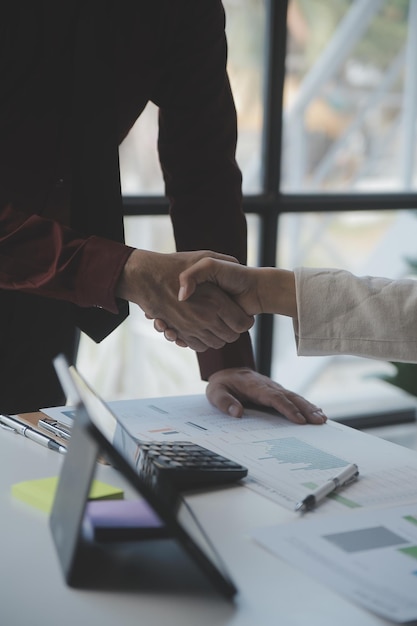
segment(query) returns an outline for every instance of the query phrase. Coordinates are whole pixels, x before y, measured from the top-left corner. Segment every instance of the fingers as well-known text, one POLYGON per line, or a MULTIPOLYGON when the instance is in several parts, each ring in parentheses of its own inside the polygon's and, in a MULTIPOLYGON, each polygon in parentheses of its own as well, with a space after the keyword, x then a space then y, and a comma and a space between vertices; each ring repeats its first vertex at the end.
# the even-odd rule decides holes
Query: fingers
POLYGON ((209 401, 220 410, 230 415, 240 417, 243 411, 242 407, 243 403, 253 403, 260 406, 271 407, 280 413, 290 421, 297 424, 323 424, 328 419, 321 409, 301 396, 284 388, 267 377, 247 368, 232 368, 217 372, 210 377, 206 392, 209 401))
POLYGON ((239 262, 237 258, 233 256, 226 254, 216 252, 209 250, 205 250, 200 252, 202 256, 202 260, 205 258, 210 258, 217 259, 223 261, 239 264, 239 262))
POLYGON ((234 294, 234 289, 236 285, 236 275, 237 267, 243 268, 235 258, 231 257, 228 258, 224 255, 208 256, 201 259, 179 274, 179 282, 180 286, 178 294, 178 300, 181 301, 187 300, 195 291, 198 285, 206 282, 210 282, 217 285, 227 292, 234 294))
POLYGON ((243 406, 233 394, 229 392, 225 385, 209 383, 206 390, 207 397, 211 404, 224 413, 233 417, 240 418, 243 414, 243 406))
POLYGON ((248 315, 237 304, 232 307, 219 308, 218 315, 222 322, 223 337, 228 344, 234 341, 233 336, 239 335, 253 327, 255 321, 254 316, 248 315))
POLYGON ((160 319, 155 319, 154 322, 154 327, 157 332, 165 332, 168 328, 168 326, 165 321, 164 321, 160 319))
MULTIPOLYGON (((166 340, 170 342, 175 342, 178 347, 188 347, 198 352, 202 352, 210 348, 218 349, 223 347, 227 342, 216 335, 207 330, 205 332, 204 341, 194 336, 189 336, 186 341, 181 338, 176 330, 168 327, 166 323, 162 320, 158 319, 154 321, 154 327, 157 332, 163 333, 166 340)), ((231 343, 239 338, 239 333, 230 333, 230 329, 227 329, 228 338, 229 338, 228 342, 231 343)))
POLYGON ((215 270, 216 264, 212 262, 211 258, 204 258, 199 261, 189 268, 182 272, 179 276, 179 280, 180 286, 178 294, 178 301, 186 301, 195 291, 196 287, 200 284, 206 282, 216 282, 215 277, 215 270))
POLYGON ((238 335, 250 329, 254 323, 254 317, 246 313, 236 302, 214 284, 205 283, 199 287, 198 292, 191 297, 188 301, 180 305, 184 315, 189 312, 192 312, 198 325, 200 331, 199 336, 206 334, 205 328, 210 329, 210 331, 228 344, 236 340, 238 335))
MULTIPOLYGON (((254 317, 246 314, 239 305, 217 287, 209 284, 200 286, 198 296, 193 297, 187 302, 181 304, 177 302, 178 311, 175 318, 175 322, 168 322, 158 317, 154 321, 155 330, 164 334, 166 339, 182 347, 189 347, 199 353, 209 348, 220 349, 227 343, 233 343, 240 337, 241 333, 250 329, 254 322, 254 317)), ((171 313, 170 318, 174 319, 171 313)))
POLYGON ((171 342, 175 342, 179 339, 177 333, 174 329, 167 328, 164 332, 165 339, 171 342))
POLYGON ((173 329, 168 327, 166 323, 163 320, 157 319, 154 322, 154 328, 158 333, 163 333, 166 340, 170 342, 175 342, 177 346, 186 348, 189 347, 187 343, 181 340, 178 336, 177 332, 173 329))
POLYGON ((270 406, 280 412, 291 422, 299 424, 324 424, 327 418, 321 409, 315 405, 309 402, 300 396, 283 388, 272 391, 273 395, 271 398, 271 402, 270 406))

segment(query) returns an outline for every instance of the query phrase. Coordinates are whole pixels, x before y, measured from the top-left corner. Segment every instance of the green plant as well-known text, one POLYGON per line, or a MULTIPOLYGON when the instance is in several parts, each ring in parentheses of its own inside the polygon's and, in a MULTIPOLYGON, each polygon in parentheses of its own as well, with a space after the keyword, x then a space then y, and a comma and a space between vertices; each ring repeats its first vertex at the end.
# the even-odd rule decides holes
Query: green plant
POLYGON ((402 389, 412 395, 417 396, 417 364, 412 363, 392 362, 392 364, 395 368, 395 373, 392 375, 380 375, 379 378, 397 387, 402 389))

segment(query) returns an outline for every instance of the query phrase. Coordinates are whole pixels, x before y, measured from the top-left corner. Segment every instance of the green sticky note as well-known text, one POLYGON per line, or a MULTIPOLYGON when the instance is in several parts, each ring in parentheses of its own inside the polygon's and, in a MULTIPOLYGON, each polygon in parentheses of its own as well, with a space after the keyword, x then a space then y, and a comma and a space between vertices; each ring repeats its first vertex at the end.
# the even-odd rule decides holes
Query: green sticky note
MULTIPOLYGON (((11 491, 13 496, 47 513, 51 512, 56 490, 58 483, 58 476, 26 481, 12 485, 11 491)), ((94 480, 91 487, 89 499, 97 499, 101 500, 108 499, 123 499, 124 495, 123 490, 112 486, 97 480, 94 480)))

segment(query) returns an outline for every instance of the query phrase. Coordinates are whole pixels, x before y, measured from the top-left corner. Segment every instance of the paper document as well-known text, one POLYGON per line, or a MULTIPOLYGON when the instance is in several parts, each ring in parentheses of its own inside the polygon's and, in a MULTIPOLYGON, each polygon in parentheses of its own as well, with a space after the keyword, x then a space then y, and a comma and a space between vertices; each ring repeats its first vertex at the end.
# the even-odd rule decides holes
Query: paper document
POLYGON ((383 617, 399 623, 417 620, 417 504, 406 507, 397 507, 375 511, 358 511, 350 515, 332 515, 315 519, 310 516, 291 523, 257 530, 253 533, 255 540, 270 551, 359 604, 383 617))
MULTIPOLYGON (((360 477, 355 484, 328 498, 319 506, 320 512, 326 513, 368 506, 387 506, 412 502, 417 499, 417 454, 413 451, 370 436, 332 421, 324 425, 296 425, 279 416, 256 409, 246 409, 243 417, 239 419, 226 416, 211 405, 203 394, 108 402, 112 409, 132 435, 139 439, 177 440, 182 439, 191 440, 239 462, 248 468, 249 475, 244 484, 292 511, 298 501, 350 463, 359 465, 360 477)), ((45 411, 57 420, 59 411, 65 412, 65 419, 71 420, 71 406, 45 411)))

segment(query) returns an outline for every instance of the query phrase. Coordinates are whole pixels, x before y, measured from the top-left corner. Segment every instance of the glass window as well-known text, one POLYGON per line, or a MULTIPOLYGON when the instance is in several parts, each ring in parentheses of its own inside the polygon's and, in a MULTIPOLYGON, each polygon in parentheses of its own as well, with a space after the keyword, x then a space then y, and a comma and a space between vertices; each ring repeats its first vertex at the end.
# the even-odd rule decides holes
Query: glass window
POLYGON ((265 0, 225 0, 224 5, 226 13, 226 32, 228 40, 228 71, 234 96, 238 117, 238 136, 237 159, 243 175, 243 193, 248 194, 260 193, 261 189, 262 161, 262 134, 264 103, 265 55, 266 27, 266 13, 265 0))
POLYGON ((149 102, 146 108, 133 127, 119 149, 121 185, 123 195, 127 196, 138 195, 164 195, 164 184, 158 158, 157 149, 158 121, 157 122, 158 111, 157 107, 149 102))
POLYGON ((414 69, 417 50, 417 5, 406 0, 396 2, 335 0, 290 0, 288 16, 288 37, 283 121, 284 133, 281 189, 288 192, 377 191, 415 189, 417 180, 415 126, 417 103, 415 73, 414 69))
MULTIPOLYGON (((258 193, 261 189, 261 143, 263 116, 263 102, 265 27, 265 0, 226 0, 224 4, 226 15, 226 32, 228 40, 228 70, 238 115, 239 133, 238 137, 237 158, 243 174, 243 189, 245 193, 258 193)), ((157 108, 150 102, 144 112, 139 118, 120 148, 121 178, 123 195, 163 195, 164 189, 157 153, 157 108)))
MULTIPOLYGON (((414 271, 409 261, 416 258, 417 216, 414 211, 357 211, 282 215, 280 221, 277 254, 277 266, 290 269, 299 266, 324 267, 340 267, 359 275, 372 275, 396 278, 414 275, 414 271)), ((370 402, 376 403, 398 396, 396 389, 381 381, 379 375, 393 374, 393 366, 385 362, 348 356, 326 357, 297 357, 291 319, 277 316, 274 320, 275 328, 272 376, 282 384, 302 394, 321 405, 325 402, 332 405, 345 404, 345 415, 355 410, 355 403, 370 402)))

